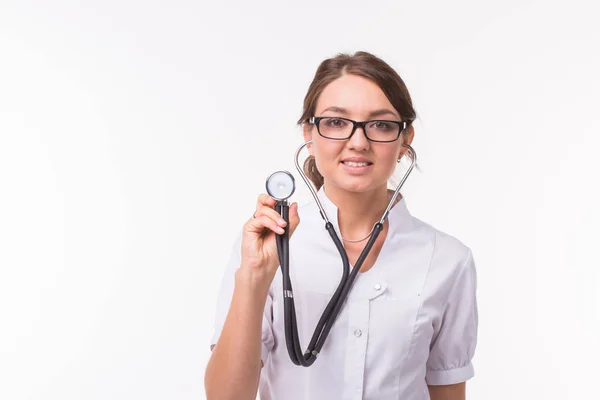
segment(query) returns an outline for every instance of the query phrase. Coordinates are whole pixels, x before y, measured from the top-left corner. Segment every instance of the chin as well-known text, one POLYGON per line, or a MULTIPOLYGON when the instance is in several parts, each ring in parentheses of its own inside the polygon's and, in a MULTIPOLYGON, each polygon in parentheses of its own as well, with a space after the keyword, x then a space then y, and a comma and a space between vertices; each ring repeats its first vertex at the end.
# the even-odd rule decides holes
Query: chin
POLYGON ((361 193, 370 191, 375 189, 381 186, 377 184, 372 180, 365 177, 355 178, 349 178, 345 177, 341 179, 331 180, 330 182, 334 185, 340 189, 350 192, 357 193, 361 193))

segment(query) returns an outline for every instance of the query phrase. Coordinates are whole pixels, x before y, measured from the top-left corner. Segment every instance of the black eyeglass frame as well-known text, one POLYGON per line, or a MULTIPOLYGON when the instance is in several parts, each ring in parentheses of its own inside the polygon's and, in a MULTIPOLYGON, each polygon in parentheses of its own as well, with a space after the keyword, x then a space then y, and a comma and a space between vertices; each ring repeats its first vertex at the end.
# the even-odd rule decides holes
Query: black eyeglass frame
POLYGON ((328 116, 324 116, 316 117, 314 116, 309 118, 308 122, 316 125, 319 135, 327 139, 332 140, 349 140, 353 135, 358 127, 362 128, 366 138, 370 141, 374 142, 387 143, 394 142, 398 140, 402 133, 408 126, 412 122, 411 120, 405 121, 383 120, 379 119, 375 120, 359 121, 355 121, 347 118, 339 117, 328 116), (332 119, 330 118, 342 120, 352 123, 353 127, 351 132, 348 137, 342 138, 333 138, 323 135, 320 131, 320 121, 324 119, 332 119), (383 122, 396 124, 400 127, 398 134, 396 138, 392 140, 376 140, 369 138, 366 128, 366 124, 374 122, 383 122))

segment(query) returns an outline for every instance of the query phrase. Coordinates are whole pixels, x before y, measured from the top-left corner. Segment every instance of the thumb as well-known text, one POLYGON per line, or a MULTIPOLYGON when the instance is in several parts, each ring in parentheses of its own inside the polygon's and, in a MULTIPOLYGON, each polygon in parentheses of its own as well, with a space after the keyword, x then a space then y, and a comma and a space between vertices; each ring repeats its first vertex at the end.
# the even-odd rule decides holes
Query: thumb
POLYGON ((290 225, 289 227, 290 237, 296 229, 300 222, 300 220, 298 212, 298 202, 293 202, 289 209, 289 217, 290 225))

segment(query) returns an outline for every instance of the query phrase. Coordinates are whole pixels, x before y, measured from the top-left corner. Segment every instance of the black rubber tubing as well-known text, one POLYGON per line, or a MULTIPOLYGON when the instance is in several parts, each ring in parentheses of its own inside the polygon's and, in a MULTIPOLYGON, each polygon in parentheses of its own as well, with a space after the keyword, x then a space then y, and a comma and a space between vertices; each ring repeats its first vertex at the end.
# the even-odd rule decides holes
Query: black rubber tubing
POLYGON ((281 270, 282 270, 284 310, 284 318, 286 345, 291 361, 296 365, 308 367, 315 362, 336 319, 343 305, 363 263, 383 228, 383 224, 378 222, 375 226, 371 236, 360 255, 351 273, 347 254, 332 224, 328 221, 325 226, 338 250, 343 262, 343 273, 340 283, 326 307, 316 327, 306 352, 302 352, 298 334, 294 298, 286 296, 286 293, 293 293, 289 270, 289 207, 286 201, 277 201, 276 209, 287 223, 282 235, 276 234, 276 241, 281 270))

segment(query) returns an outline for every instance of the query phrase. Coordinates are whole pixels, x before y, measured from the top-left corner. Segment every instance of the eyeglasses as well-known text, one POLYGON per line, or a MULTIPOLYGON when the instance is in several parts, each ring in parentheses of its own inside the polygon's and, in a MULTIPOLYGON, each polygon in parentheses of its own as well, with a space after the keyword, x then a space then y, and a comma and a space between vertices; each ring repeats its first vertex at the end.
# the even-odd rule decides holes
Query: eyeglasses
POLYGON ((367 139, 374 142, 393 142, 397 140, 402 132, 407 127, 410 122, 401 121, 383 120, 356 121, 340 117, 311 117, 308 122, 317 126, 317 131, 322 137, 333 140, 345 140, 350 139, 358 127, 362 127, 367 139))

